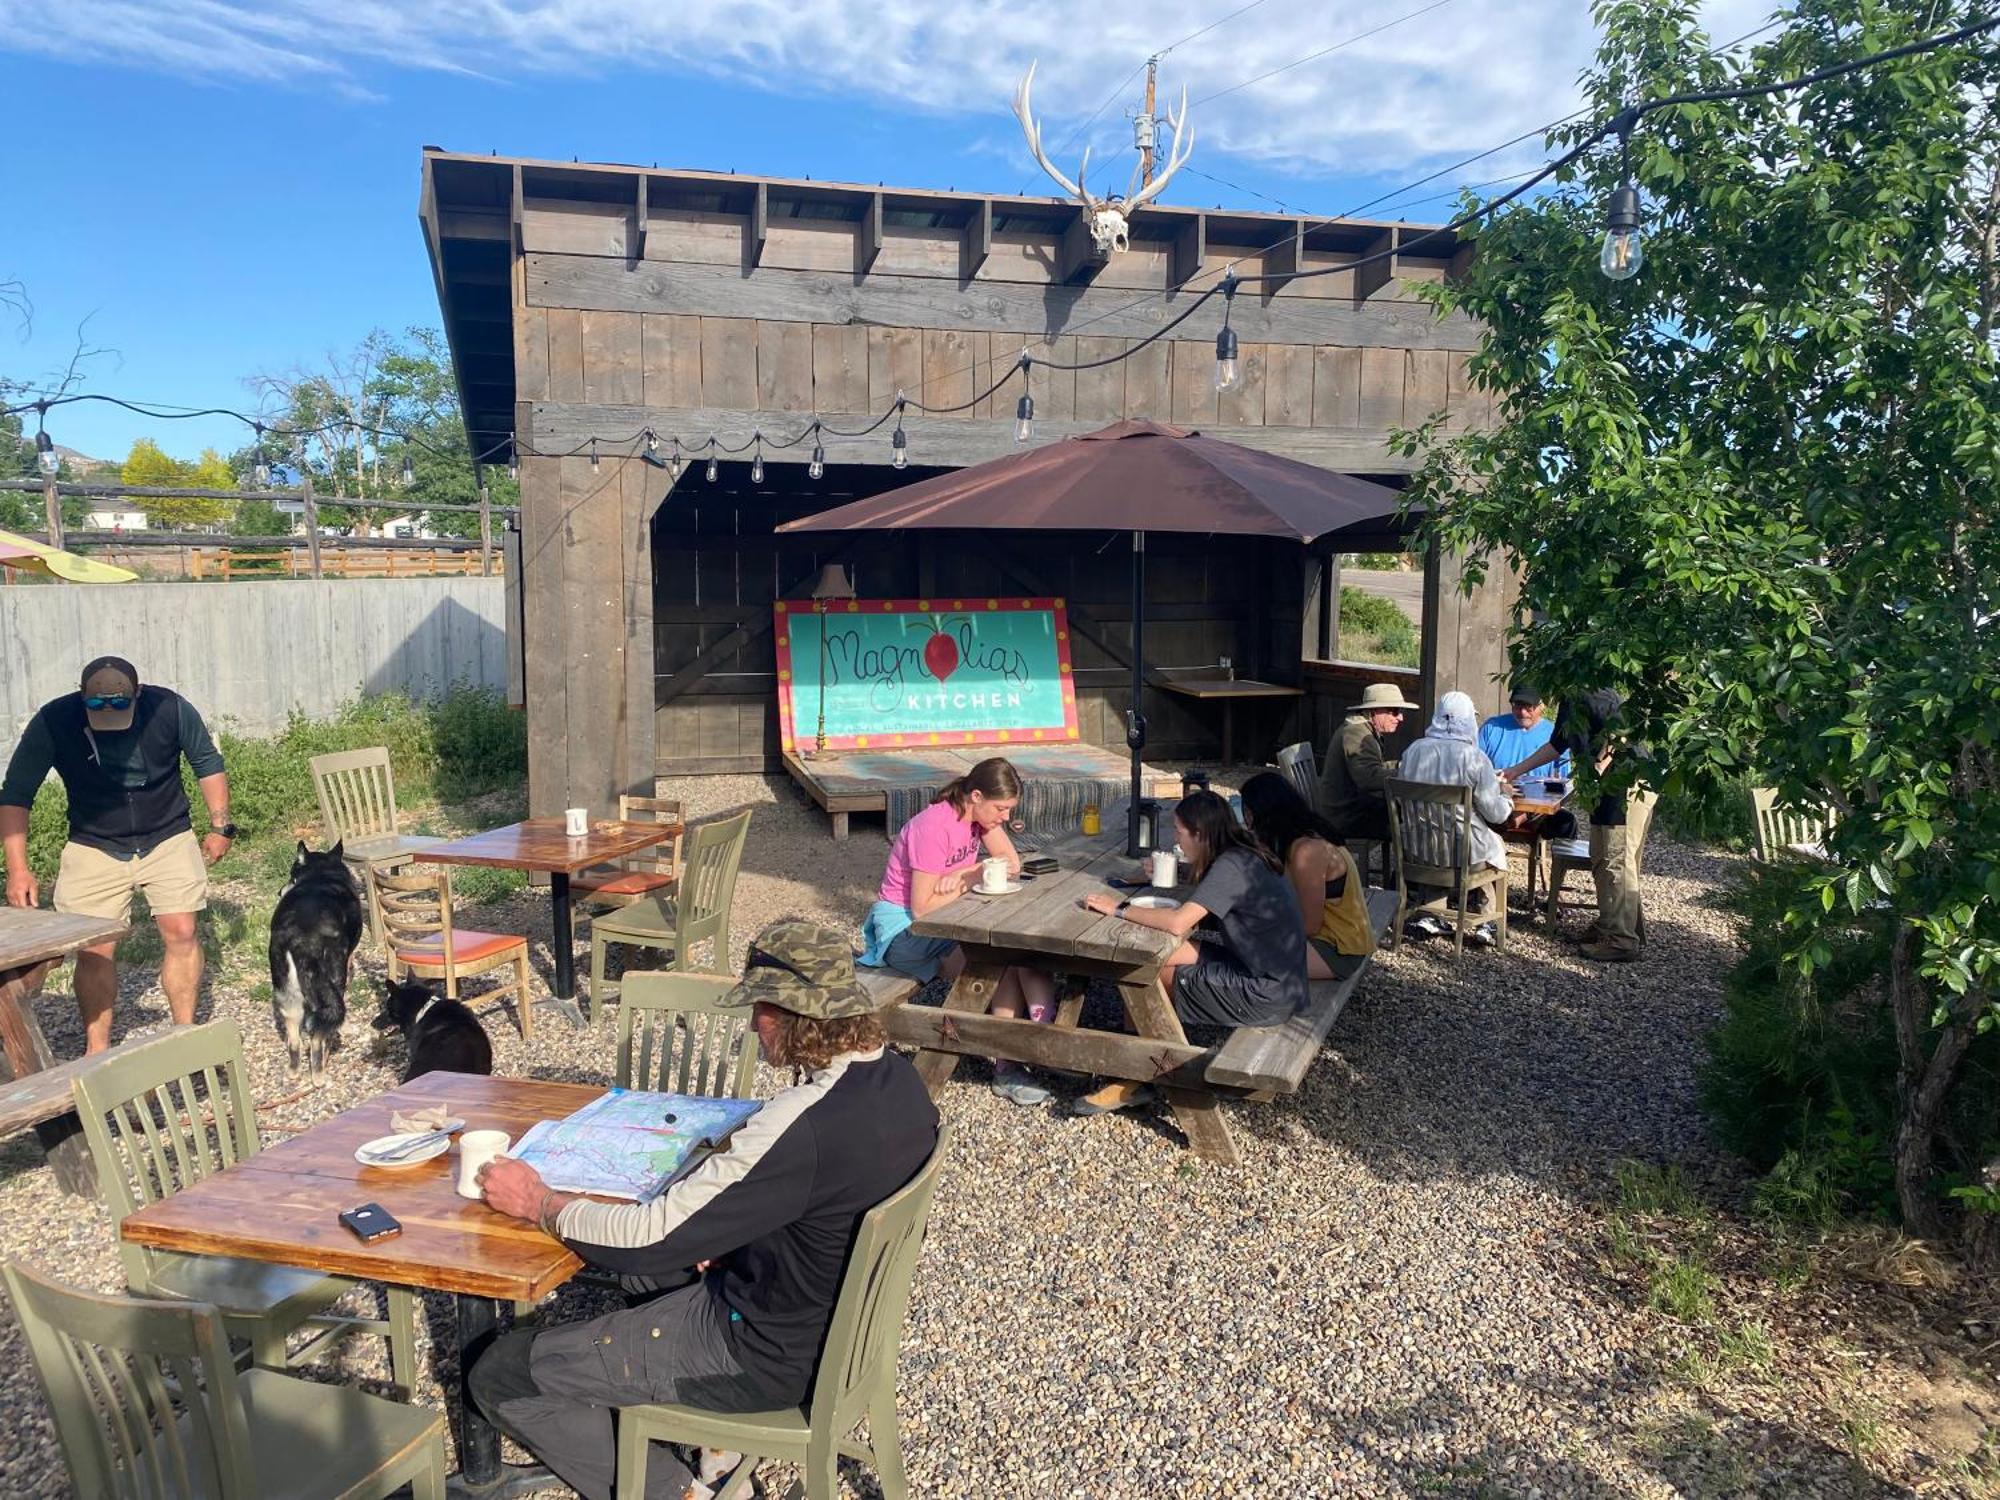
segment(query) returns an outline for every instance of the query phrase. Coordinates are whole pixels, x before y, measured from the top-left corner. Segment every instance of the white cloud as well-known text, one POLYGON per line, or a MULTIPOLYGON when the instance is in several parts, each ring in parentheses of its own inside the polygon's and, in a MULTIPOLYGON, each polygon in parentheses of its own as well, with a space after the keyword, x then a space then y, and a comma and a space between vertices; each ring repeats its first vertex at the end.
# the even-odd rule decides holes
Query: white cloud
MULTIPOLYGON (((1039 58, 1035 102, 1053 149, 1145 55, 1230 13, 1236 0, 760 0, 82 0, 0 0, 0 49, 183 75, 193 79, 388 92, 387 67, 518 77, 607 74, 612 68, 696 69, 785 94, 837 95, 967 117, 967 140, 992 140, 1026 64, 1039 58)), ((1594 42, 1586 0, 1451 0, 1447 5, 1195 108, 1196 167, 1244 157, 1315 175, 1407 171, 1485 148, 1573 108, 1576 80, 1594 42)), ((1335 7, 1310 0, 1269 0, 1173 52, 1161 67, 1164 85, 1200 99, 1423 7, 1429 0, 1393 0, 1390 8, 1335 7)), ((1137 97, 1135 82, 1058 163, 1070 171, 1085 142, 1122 163, 1130 146, 1121 115, 1137 97)), ((1729 39, 1765 18, 1764 0, 1711 0, 1705 11, 1715 36, 1729 39)), ((1023 173, 1031 162, 1006 121, 1023 173)))

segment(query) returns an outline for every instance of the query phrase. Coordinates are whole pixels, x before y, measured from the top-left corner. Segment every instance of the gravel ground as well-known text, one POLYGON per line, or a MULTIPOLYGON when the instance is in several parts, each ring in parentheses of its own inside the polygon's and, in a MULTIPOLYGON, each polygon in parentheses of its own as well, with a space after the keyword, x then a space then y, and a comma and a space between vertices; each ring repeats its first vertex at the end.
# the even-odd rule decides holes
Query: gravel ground
MULTIPOLYGON (((1731 1202, 1741 1186, 1705 1136, 1695 1094, 1698 1037, 1714 1018, 1732 939, 1710 900, 1729 859, 1655 840, 1649 854, 1649 959, 1609 970, 1587 964, 1535 922, 1518 921, 1504 956, 1421 942, 1381 958, 1296 1098, 1228 1109, 1246 1161, 1239 1172, 1198 1162, 1164 1113, 1085 1120, 1000 1102, 968 1063, 940 1101, 958 1142, 938 1195, 903 1346, 899 1411, 913 1492, 921 1496, 1881 1495, 1990 1493, 1995 1387, 1975 1357, 1991 1326, 1961 1324, 1965 1293, 1837 1272, 1827 1246, 1777 1246, 1723 1209, 1694 1231, 1716 1266, 1719 1327, 1752 1316, 1772 1334, 1770 1357, 1718 1370, 1713 1335, 1648 1308, 1645 1274, 1606 1250, 1607 1211, 1620 1161, 1680 1162, 1710 1201, 1731 1202), (1782 1282, 1771 1270, 1782 1251, 1808 1270, 1782 1282)), ((795 912, 854 926, 873 895, 885 847, 866 819, 844 845, 783 778, 721 777, 681 784, 695 816, 756 808, 737 897, 733 959, 764 921, 795 912)), ((316 1090, 287 1075, 253 963, 216 979, 203 1010, 241 1023, 270 1140, 395 1083, 403 1051, 371 1051, 372 990, 358 984, 344 1050, 316 1090)), ((100 1290, 122 1285, 110 1229, 91 1205, 59 1195, 29 1136, 0 1142, 0 1249, 100 1290)), ((0 1496, 68 1494, 48 1417, 11 1319, 0 1331, 0 1356, 22 1373, 0 1387, 0 1496)), ((507 1018, 489 1017, 498 1073, 602 1081, 611 1063, 607 1029, 572 1032, 548 1015, 526 1047, 507 1018)), ((430 1298, 420 1358, 431 1403, 454 1385, 445 1299, 430 1298)), ((525 891, 477 913, 478 925, 531 932, 546 974, 547 903, 525 891)), ((119 1015, 124 1035, 160 1025, 165 1006, 148 973, 130 973, 119 1015)), ((82 1045, 63 980, 42 1000, 42 1019, 60 1056, 82 1045)), ((379 1342, 355 1344, 332 1375, 380 1377, 379 1342)), ((1646 1223, 1641 1230, 1670 1245, 1686 1226, 1646 1223)), ((555 1316, 591 1308, 586 1294, 563 1293, 555 1316)), ((853 1494, 876 1495, 873 1477, 849 1466, 853 1494)), ((381 960, 363 949, 370 985, 381 960)))

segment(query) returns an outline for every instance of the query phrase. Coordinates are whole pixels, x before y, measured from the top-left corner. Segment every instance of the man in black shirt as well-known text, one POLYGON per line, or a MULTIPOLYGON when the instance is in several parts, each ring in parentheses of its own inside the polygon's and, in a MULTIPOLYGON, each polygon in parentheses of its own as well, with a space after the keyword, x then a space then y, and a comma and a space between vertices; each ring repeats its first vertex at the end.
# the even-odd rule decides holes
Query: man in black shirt
MULTIPOLYGON (((664 1401, 726 1412, 794 1408, 806 1401, 860 1217, 916 1176, 935 1148, 939 1117, 914 1066, 887 1047, 873 999, 856 982, 848 937, 812 923, 789 919, 769 926, 752 942, 743 978, 723 1003, 754 1007, 753 1025, 766 1062, 803 1071, 804 1079, 774 1096, 698 1169, 649 1202, 609 1204, 550 1189, 528 1164, 504 1156, 482 1169, 479 1179, 490 1207, 542 1226, 590 1264, 619 1274, 629 1289, 675 1287, 649 1301, 583 1322, 502 1335, 469 1367, 468 1400, 587 1500, 611 1500, 616 1476, 612 1408, 664 1401)), ((649 1464, 647 1495, 681 1498, 691 1478, 679 1461, 649 1464)))
MULTIPOLYGON (((1591 812, 1589 844, 1591 869, 1598 896, 1599 916, 1585 932, 1580 953, 1598 962, 1633 962, 1643 956, 1645 928, 1641 894, 1641 853, 1658 795, 1635 784, 1623 792, 1602 795, 1591 812)), ((1645 746, 1623 743, 1616 732, 1624 703, 1614 690, 1599 689, 1562 703, 1550 741, 1527 759, 1501 772, 1511 781, 1567 752, 1575 765, 1592 764, 1603 777, 1618 755, 1641 763, 1651 758, 1645 746)))
MULTIPOLYGON (((195 916, 206 906, 207 868, 226 853, 235 836, 224 764, 197 710, 167 688, 140 684, 131 662, 107 655, 86 665, 79 690, 43 704, 21 735, 0 788, 0 843, 4 843, 9 905, 35 907, 41 893, 28 861, 29 812, 51 768, 60 776, 67 794, 69 831, 53 896, 56 911, 129 921, 134 890, 143 892, 164 944, 160 981, 175 1023, 192 1024, 203 969, 195 916), (186 757, 208 810, 209 833, 197 843, 181 778, 181 758, 186 757)), ((90 1053, 109 1047, 116 990, 115 939, 83 948, 76 959, 75 988, 90 1053)))

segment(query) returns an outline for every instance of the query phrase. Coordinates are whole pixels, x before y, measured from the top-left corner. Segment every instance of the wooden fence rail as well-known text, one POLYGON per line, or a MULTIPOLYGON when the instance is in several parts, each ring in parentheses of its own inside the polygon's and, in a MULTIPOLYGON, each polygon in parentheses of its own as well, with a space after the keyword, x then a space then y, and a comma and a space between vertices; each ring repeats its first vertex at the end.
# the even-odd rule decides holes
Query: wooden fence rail
MULTIPOLYGON (((345 578, 480 576, 484 570, 479 552, 418 548, 409 550, 321 548, 321 576, 345 578)), ((187 554, 189 577, 197 579, 296 577, 311 576, 311 560, 302 549, 254 550, 193 548, 187 554)), ((496 551, 491 560, 491 572, 496 575, 504 572, 504 557, 496 551)))

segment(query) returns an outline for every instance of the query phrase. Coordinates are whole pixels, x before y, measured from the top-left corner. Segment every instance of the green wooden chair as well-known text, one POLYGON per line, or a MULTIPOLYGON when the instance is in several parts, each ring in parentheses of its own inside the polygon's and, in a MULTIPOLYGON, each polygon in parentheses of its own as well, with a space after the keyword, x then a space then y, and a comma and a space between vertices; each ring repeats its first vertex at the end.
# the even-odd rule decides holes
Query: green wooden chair
POLYGON ((714 1412, 680 1405, 647 1405, 621 1408, 617 1425, 617 1500, 643 1500, 649 1443, 667 1441, 721 1448, 746 1455, 716 1499, 738 1500, 749 1491, 757 1464, 764 1459, 790 1461, 803 1468, 806 1500, 838 1500, 838 1459, 844 1455, 875 1466, 885 1500, 906 1500, 910 1493, 904 1472, 895 1409, 896 1364, 913 1275, 938 1174, 947 1149, 949 1126, 941 1126, 933 1154, 911 1181, 862 1217, 823 1348, 811 1400, 807 1408, 739 1414, 714 1412), (867 1444, 846 1437, 865 1415, 871 1439, 867 1444))
MULTIPOLYGON (((73 1080, 77 1107, 114 1228, 128 1215, 255 1154, 261 1147, 239 1033, 231 1020, 173 1031, 100 1063, 73 1080)), ((414 1295, 407 1287, 387 1286, 387 1318, 380 1320, 329 1314, 326 1308, 361 1281, 233 1257, 163 1251, 121 1240, 118 1246, 133 1294, 218 1306, 231 1335, 248 1340, 255 1365, 280 1370, 308 1361, 349 1333, 370 1332, 388 1337, 392 1378, 399 1397, 407 1402, 415 1383, 414 1295), (305 1326, 317 1331, 299 1350, 287 1354, 286 1335, 305 1326)))
POLYGON ((623 977, 615 1078, 617 1087, 729 1098, 749 1098, 754 1086, 758 1050, 748 1007, 723 1008, 718 1001, 736 982, 729 977, 634 970, 623 977))
POLYGON ((1467 931, 1474 924, 1469 905, 1473 893, 1483 888, 1492 890, 1492 910, 1485 915, 1496 923, 1496 950, 1505 950, 1508 930, 1507 870, 1472 863, 1472 820, 1477 816, 1471 787, 1416 782, 1392 777, 1384 779, 1392 843, 1396 852, 1397 911, 1392 926, 1391 951, 1399 951, 1405 920, 1411 911, 1438 911, 1456 915, 1455 952, 1463 953, 1467 931), (1408 889, 1414 884, 1436 889, 1442 894, 1412 903, 1408 889))
POLYGON ((752 811, 746 809, 735 816, 700 826, 687 836, 681 881, 672 897, 649 896, 593 919, 591 935, 591 976, 584 1003, 602 1010, 614 986, 606 985, 606 957, 612 944, 668 951, 672 955, 664 968, 676 972, 695 972, 691 956, 695 947, 706 940, 713 943, 707 972, 725 973, 728 965, 730 908, 752 811))
POLYGON ((414 1500, 445 1500, 444 1415, 342 1387, 323 1385, 264 1370, 236 1371, 222 1314, 212 1304, 101 1296, 65 1288, 12 1261, 0 1270, 48 1400, 76 1496, 123 1500, 379 1500, 408 1485, 414 1500))

